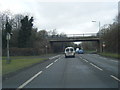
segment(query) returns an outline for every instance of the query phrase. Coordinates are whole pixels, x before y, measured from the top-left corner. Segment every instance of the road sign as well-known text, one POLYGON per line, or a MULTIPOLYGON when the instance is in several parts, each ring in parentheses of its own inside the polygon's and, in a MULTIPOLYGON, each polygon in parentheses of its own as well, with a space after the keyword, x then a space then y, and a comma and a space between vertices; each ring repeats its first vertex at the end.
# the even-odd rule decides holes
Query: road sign
POLYGON ((6 38, 8 40, 10 40, 10 36, 11 37, 9 33, 7 33, 6 38))
POLYGON ((103 48, 104 47, 107 45, 103 44, 103 48))

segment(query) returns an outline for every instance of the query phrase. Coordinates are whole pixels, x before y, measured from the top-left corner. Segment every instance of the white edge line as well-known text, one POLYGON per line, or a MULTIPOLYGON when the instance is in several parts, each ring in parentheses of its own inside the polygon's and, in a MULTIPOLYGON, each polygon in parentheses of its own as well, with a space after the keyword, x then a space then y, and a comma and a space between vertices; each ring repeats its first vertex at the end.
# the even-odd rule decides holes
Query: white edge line
POLYGON ((24 87, 34 79, 43 72, 41 71, 39 72, 32 77, 24 83, 18 87, 19 88, 15 90, 18 90, 24 87))
POLYGON ((110 75, 111 77, 120 82, 120 79, 119 79, 116 77, 112 75, 110 75))
POLYGON ((102 71, 104 70, 95 65, 91 63, 90 62, 91 65, 102 71))
POLYGON ((50 60, 60 56, 61 55, 59 55, 49 58, 50 60))
POLYGON ((48 68, 54 63, 52 63, 47 66, 45 67, 48 68))

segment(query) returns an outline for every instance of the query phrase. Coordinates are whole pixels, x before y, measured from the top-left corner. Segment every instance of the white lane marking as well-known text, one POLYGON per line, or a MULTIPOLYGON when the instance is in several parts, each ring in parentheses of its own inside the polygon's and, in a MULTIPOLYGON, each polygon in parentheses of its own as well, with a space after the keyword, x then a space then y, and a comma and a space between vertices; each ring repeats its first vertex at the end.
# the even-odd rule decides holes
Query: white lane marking
POLYGON ((98 57, 103 59, 103 57, 100 56, 98 57))
POLYGON ((47 66, 45 67, 48 68, 54 63, 52 63, 47 66))
POLYGON ((101 59, 106 59, 107 61, 107 58, 103 57, 100 56, 101 59))
POLYGON ((102 59, 106 59, 108 58, 104 58, 102 59))
POLYGON ((82 59, 86 62, 89 62, 85 59, 82 59))
POLYGON ((110 75, 111 77, 120 82, 120 79, 119 79, 116 77, 112 75, 110 75))
POLYGON ((60 56, 61 55, 59 55, 49 58, 50 60, 60 56))
POLYGON ((18 90, 24 87, 34 79, 43 72, 41 71, 39 72, 32 77, 20 86, 19 86, 17 90, 18 90))
POLYGON ((113 60, 110 61, 118 62, 119 61, 113 60))
POLYGON ((53 62, 57 62, 59 60, 57 59, 53 62))
POLYGON ((56 62, 62 57, 60 57, 53 62, 56 62))
POLYGON ((100 70, 102 71, 104 70, 95 65, 91 63, 90 62, 91 65, 100 70))
POLYGON ((81 57, 80 57, 81 59, 83 58, 81 57))

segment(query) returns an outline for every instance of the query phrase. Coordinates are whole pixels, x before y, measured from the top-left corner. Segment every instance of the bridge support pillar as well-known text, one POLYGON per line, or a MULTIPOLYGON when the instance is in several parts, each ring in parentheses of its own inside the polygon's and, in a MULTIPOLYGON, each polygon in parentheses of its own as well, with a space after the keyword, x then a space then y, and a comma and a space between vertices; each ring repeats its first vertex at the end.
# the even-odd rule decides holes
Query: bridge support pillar
POLYGON ((53 42, 50 42, 51 51, 53 54, 53 42))
POLYGON ((103 50, 102 44, 102 40, 98 41, 98 49, 97 47, 98 53, 99 53, 103 52, 102 48, 103 50))
POLYGON ((100 42, 100 53, 104 52, 103 51, 103 39, 101 39, 100 42))
POLYGON ((97 41, 97 53, 100 53, 101 51, 101 45, 100 41, 97 41))

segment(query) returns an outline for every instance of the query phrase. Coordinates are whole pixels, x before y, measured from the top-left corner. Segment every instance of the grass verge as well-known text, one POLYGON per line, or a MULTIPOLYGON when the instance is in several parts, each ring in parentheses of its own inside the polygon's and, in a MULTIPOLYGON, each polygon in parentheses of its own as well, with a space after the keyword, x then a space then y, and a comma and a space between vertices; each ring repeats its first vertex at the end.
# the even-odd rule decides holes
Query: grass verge
POLYGON ((89 51, 83 51, 86 53, 96 53, 96 51, 95 50, 91 51, 93 50, 89 51))
POLYGON ((44 58, 34 58, 30 59, 18 59, 12 60, 10 64, 6 64, 6 60, 2 60, 2 75, 8 74, 9 73, 14 72, 18 70, 32 65, 36 63, 38 63, 44 60, 47 60, 44 58))
POLYGON ((120 55, 119 54, 111 53, 100 53, 100 55, 108 57, 115 58, 117 59, 120 58, 120 55))

